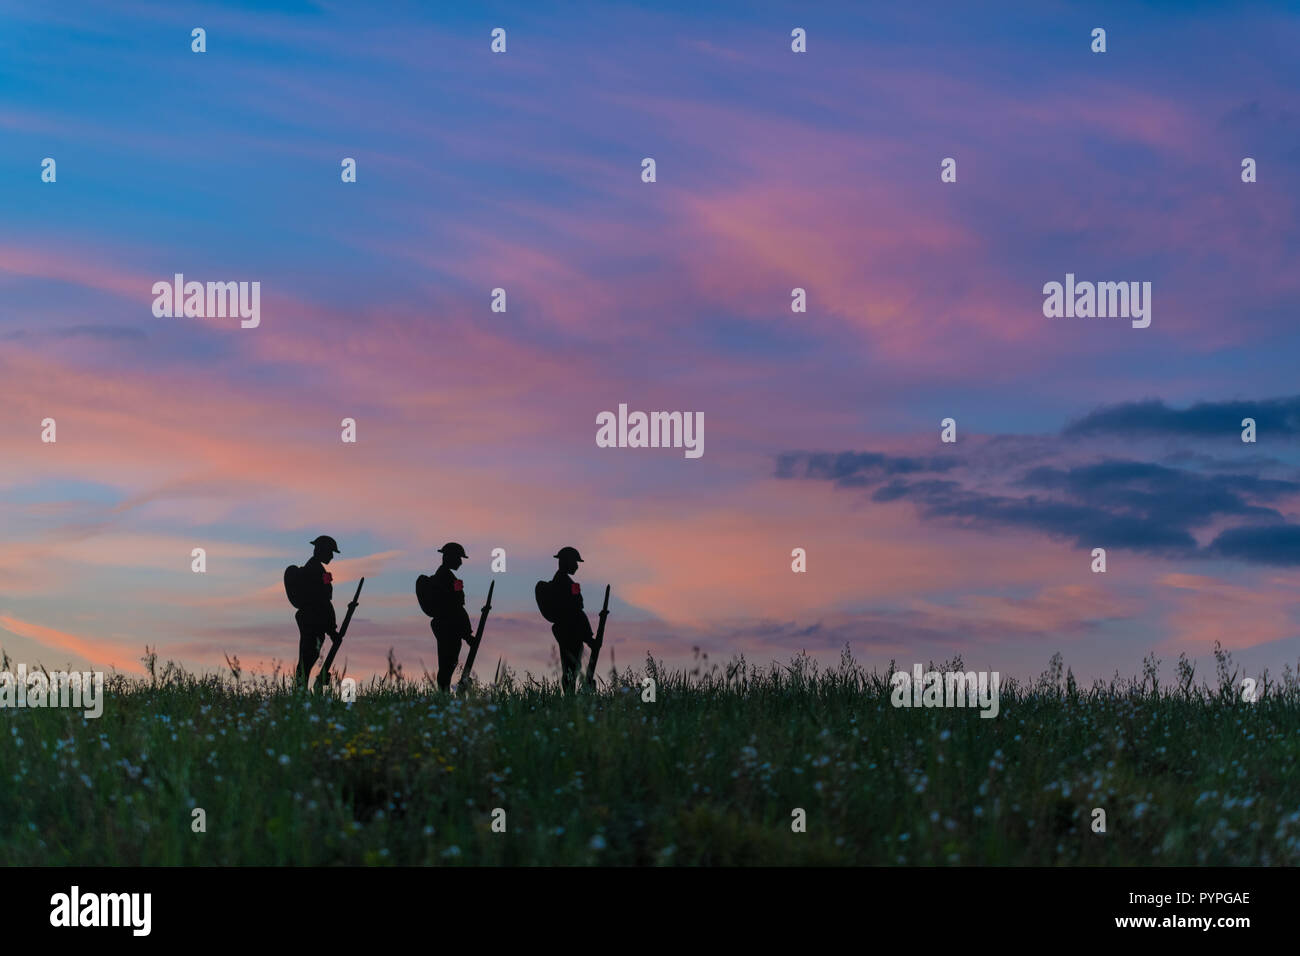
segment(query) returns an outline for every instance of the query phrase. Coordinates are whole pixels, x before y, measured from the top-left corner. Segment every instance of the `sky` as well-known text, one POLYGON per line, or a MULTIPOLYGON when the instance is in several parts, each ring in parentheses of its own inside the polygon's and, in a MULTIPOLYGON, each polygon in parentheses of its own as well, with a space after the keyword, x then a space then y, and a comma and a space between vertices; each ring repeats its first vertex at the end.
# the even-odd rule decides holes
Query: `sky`
POLYGON ((367 578, 343 652, 350 677, 383 672, 390 647, 409 675, 437 659, 413 586, 447 540, 463 542, 470 617, 497 581, 479 668, 552 673, 556 646, 531 596, 561 545, 578 546, 588 608, 612 585, 605 659, 626 668, 646 659, 781 662, 802 651, 832 664, 845 646, 871 667, 962 657, 968 667, 1034 677, 1058 651, 1080 679, 1134 674, 1155 653, 1168 679, 1181 652, 1210 674, 1215 640, 1256 673, 1300 660, 1300 268, 1300 15, 1282 4, 515 4, 125 3, 0 4, 0 644, 14 661, 140 672, 145 645, 197 672, 293 660, 298 638, 280 574, 309 557, 314 536, 334 535, 336 608, 367 578), (153 284, 179 273, 191 281, 260 281, 262 321, 153 315, 153 284), (619 407, 702 413, 705 450, 597 447, 596 416, 619 407), (1077 280, 1151 282, 1151 322, 1044 316, 1044 285, 1077 280), (941 182, 942 159, 956 159, 957 182, 941 182), (792 29, 806 30, 807 53, 791 51, 792 29), (492 29, 506 30, 506 53, 491 52, 492 29), (206 53, 191 52, 193 28, 206 30, 206 53), (1256 419, 1257 442, 1241 441, 1244 417, 1256 419), (494 548, 506 550, 506 572, 489 571, 494 548), (506 289, 506 312, 491 311, 492 289, 506 289), (806 290, 807 312, 792 312, 792 289, 806 290), (342 442, 342 419, 356 420, 357 442, 342 442), (356 183, 341 181, 343 158, 356 160, 356 183), (1257 182, 1242 182, 1244 157, 1256 160, 1257 182))

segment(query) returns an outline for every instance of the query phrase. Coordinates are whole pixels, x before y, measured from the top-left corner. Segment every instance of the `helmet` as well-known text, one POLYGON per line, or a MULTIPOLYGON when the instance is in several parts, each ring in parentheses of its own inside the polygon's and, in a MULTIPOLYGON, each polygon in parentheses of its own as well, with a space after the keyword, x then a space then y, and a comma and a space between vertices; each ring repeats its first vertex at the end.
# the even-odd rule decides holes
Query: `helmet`
POLYGON ((569 558, 578 562, 584 561, 576 548, 566 546, 560 549, 558 553, 552 556, 561 560, 569 558))
POLYGON ((327 535, 322 535, 310 542, 314 546, 325 546, 331 549, 332 553, 341 553, 336 541, 331 537, 327 535))
POLYGON ((469 558, 464 548, 461 544, 454 542, 448 542, 442 547, 438 549, 438 552, 450 556, 458 555, 465 560, 469 558))

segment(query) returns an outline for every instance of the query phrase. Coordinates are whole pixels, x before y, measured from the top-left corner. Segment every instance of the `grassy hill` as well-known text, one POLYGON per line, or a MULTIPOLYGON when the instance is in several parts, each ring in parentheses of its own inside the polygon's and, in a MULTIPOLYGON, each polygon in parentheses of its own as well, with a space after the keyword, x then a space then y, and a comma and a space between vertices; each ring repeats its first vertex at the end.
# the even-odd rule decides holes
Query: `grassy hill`
MULTIPOLYGON (((1300 864, 1300 687, 1290 669, 1254 703, 1242 702, 1227 654, 1219 652, 1219 687, 1198 686, 1182 660, 1177 687, 1160 687, 1154 660, 1143 678, 1077 688, 1058 658, 1035 684, 1002 687, 999 717, 985 720, 976 710, 895 708, 887 674, 863 671, 846 652, 838 668, 822 669, 806 657, 760 669, 741 660, 671 673, 651 659, 641 672, 609 672, 599 693, 565 699, 553 682, 510 675, 461 699, 403 678, 398 669, 362 688, 354 703, 293 693, 278 676, 195 677, 149 657, 150 679, 109 678, 102 718, 59 709, 0 711, 0 864, 602 864, 607 865, 1300 864), (1091 829, 1094 807, 1106 811, 1106 833, 1091 829), (806 815, 806 832, 791 829, 798 808, 806 815), (206 832, 195 832, 195 809, 204 811, 206 832)), ((963 669, 958 659, 936 669, 963 669)))

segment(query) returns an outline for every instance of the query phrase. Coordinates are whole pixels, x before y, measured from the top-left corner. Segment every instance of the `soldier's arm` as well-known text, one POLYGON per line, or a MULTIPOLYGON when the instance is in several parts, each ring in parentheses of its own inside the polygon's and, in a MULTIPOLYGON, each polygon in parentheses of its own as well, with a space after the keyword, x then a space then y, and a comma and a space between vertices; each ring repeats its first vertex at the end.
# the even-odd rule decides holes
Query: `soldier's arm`
POLYGON ((466 607, 466 599, 463 581, 460 590, 452 592, 455 599, 455 612, 461 620, 462 626, 462 639, 468 643, 472 643, 473 637, 472 625, 466 607))

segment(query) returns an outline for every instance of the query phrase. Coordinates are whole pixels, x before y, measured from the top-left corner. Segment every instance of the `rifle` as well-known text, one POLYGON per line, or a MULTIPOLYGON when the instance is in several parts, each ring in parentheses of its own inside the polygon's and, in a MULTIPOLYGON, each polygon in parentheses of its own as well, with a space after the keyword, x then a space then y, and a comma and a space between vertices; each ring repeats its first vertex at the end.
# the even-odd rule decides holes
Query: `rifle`
POLYGON ((599 623, 595 640, 592 646, 587 669, 586 681, 588 689, 595 689, 595 672, 597 661, 602 644, 609 607, 610 586, 608 584, 605 591, 603 607, 599 614, 599 623))
POLYGON ((317 690, 328 682, 330 669, 344 637, 351 619, 359 601, 359 597, 365 579, 363 576, 359 581, 353 600, 347 606, 347 610, 342 624, 337 633, 337 637, 333 638, 331 648, 317 677, 316 684, 317 690))
POLYGON ((460 688, 467 688, 472 669, 484 630, 486 620, 491 609, 491 601, 495 582, 491 581, 485 605, 482 607, 475 637, 468 655, 461 675, 460 688))

